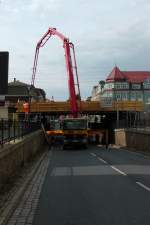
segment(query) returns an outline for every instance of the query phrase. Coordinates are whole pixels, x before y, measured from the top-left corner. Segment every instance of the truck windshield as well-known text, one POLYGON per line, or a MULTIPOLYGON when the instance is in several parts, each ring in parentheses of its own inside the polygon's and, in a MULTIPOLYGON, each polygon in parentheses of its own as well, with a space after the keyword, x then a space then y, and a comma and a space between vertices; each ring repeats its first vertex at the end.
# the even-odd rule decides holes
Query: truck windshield
POLYGON ((79 130, 83 130, 87 128, 87 124, 86 120, 68 120, 64 121, 63 125, 63 129, 66 130, 74 130, 78 129, 79 130))

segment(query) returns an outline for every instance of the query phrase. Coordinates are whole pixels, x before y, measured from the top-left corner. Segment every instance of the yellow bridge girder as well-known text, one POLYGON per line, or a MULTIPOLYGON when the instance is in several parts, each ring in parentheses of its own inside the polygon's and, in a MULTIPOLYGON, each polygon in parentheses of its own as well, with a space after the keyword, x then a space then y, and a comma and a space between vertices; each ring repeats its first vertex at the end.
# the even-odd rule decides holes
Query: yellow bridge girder
POLYGON ((112 107, 108 108, 108 111, 140 111, 138 112, 143 111, 144 106, 143 102, 139 101, 116 101, 118 102, 113 102, 112 107))
MULTIPOLYGON (((111 106, 104 107, 99 101, 82 101, 81 104, 81 111, 89 113, 95 112, 99 112, 104 111, 102 112, 109 111, 143 111, 143 103, 139 101, 123 101, 113 102, 111 106)), ((52 113, 53 111, 54 113, 65 112, 63 113, 71 112, 70 104, 67 100, 66 102, 61 101, 55 102, 57 101, 53 101, 49 102, 31 102, 29 106, 30 112, 35 112, 33 113, 40 112, 48 112, 52 113)), ((19 102, 16 106, 18 114, 24 112, 23 106, 23 102, 19 102)))

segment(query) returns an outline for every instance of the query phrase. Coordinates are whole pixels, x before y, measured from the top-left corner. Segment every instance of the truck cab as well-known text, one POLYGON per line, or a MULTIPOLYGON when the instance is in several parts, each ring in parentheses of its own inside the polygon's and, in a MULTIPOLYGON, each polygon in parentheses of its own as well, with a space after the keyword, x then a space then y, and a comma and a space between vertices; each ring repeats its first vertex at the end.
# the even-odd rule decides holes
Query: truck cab
POLYGON ((79 146, 80 147, 87 148, 88 138, 87 123, 87 119, 83 118, 67 118, 69 119, 64 119, 62 126, 62 128, 64 136, 64 149, 68 147, 75 147, 79 146))

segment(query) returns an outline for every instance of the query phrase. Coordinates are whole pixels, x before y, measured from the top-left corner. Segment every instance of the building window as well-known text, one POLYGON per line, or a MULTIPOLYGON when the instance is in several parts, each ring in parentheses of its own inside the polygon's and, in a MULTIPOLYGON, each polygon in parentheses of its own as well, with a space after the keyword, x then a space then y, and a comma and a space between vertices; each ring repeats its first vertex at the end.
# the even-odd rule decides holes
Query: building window
POLYGON ((106 83, 104 88, 105 90, 108 89, 113 89, 114 87, 114 83, 106 83))
POLYGON ((122 100, 128 100, 128 93, 127 92, 123 92, 122 95, 122 100))
POLYGON ((115 100, 121 100, 122 98, 122 94, 120 93, 115 93, 115 100))
POLYGON ((146 102, 150 102, 150 92, 144 92, 144 101, 146 102))
POLYGON ((144 88, 145 89, 150 89, 150 84, 149 83, 145 83, 143 84, 144 88))
POLYGON ((115 84, 115 88, 118 89, 129 89, 129 84, 125 82, 116 82, 115 84))
POLYGON ((143 85, 144 89, 150 89, 150 78, 149 76, 146 80, 145 78, 143 85))
POLYGON ((141 84, 132 84, 132 89, 141 89, 141 84))
POLYGON ((130 96, 131 100, 131 101, 135 101, 136 99, 136 93, 135 92, 131 92, 131 96, 130 94, 131 98, 130 96))
POLYGON ((137 93, 137 97, 136 100, 141 101, 143 100, 143 96, 142 93, 137 93))
POLYGON ((106 90, 102 96, 103 97, 112 97, 112 92, 108 91, 108 93, 106 90))
POLYGON ((130 100, 133 101, 142 101, 143 99, 143 95, 141 91, 137 92, 132 91, 130 95, 130 100))
POLYGON ((122 89, 129 89, 129 84, 127 83, 122 83, 122 89))
POLYGON ((120 83, 115 83, 115 87, 116 89, 120 89, 120 83))

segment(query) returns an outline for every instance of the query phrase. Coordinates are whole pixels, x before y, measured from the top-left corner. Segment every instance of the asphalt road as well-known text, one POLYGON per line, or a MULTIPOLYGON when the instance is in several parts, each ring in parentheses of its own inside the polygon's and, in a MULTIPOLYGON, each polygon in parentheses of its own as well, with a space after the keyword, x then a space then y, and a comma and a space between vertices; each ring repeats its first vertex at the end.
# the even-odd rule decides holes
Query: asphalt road
POLYGON ((39 203, 34 220, 33 225, 150 225, 150 158, 146 157, 142 155, 125 151, 111 150, 107 150, 97 147, 91 147, 87 150, 70 150, 64 151, 56 150, 52 152, 51 160, 41 194, 39 203))

